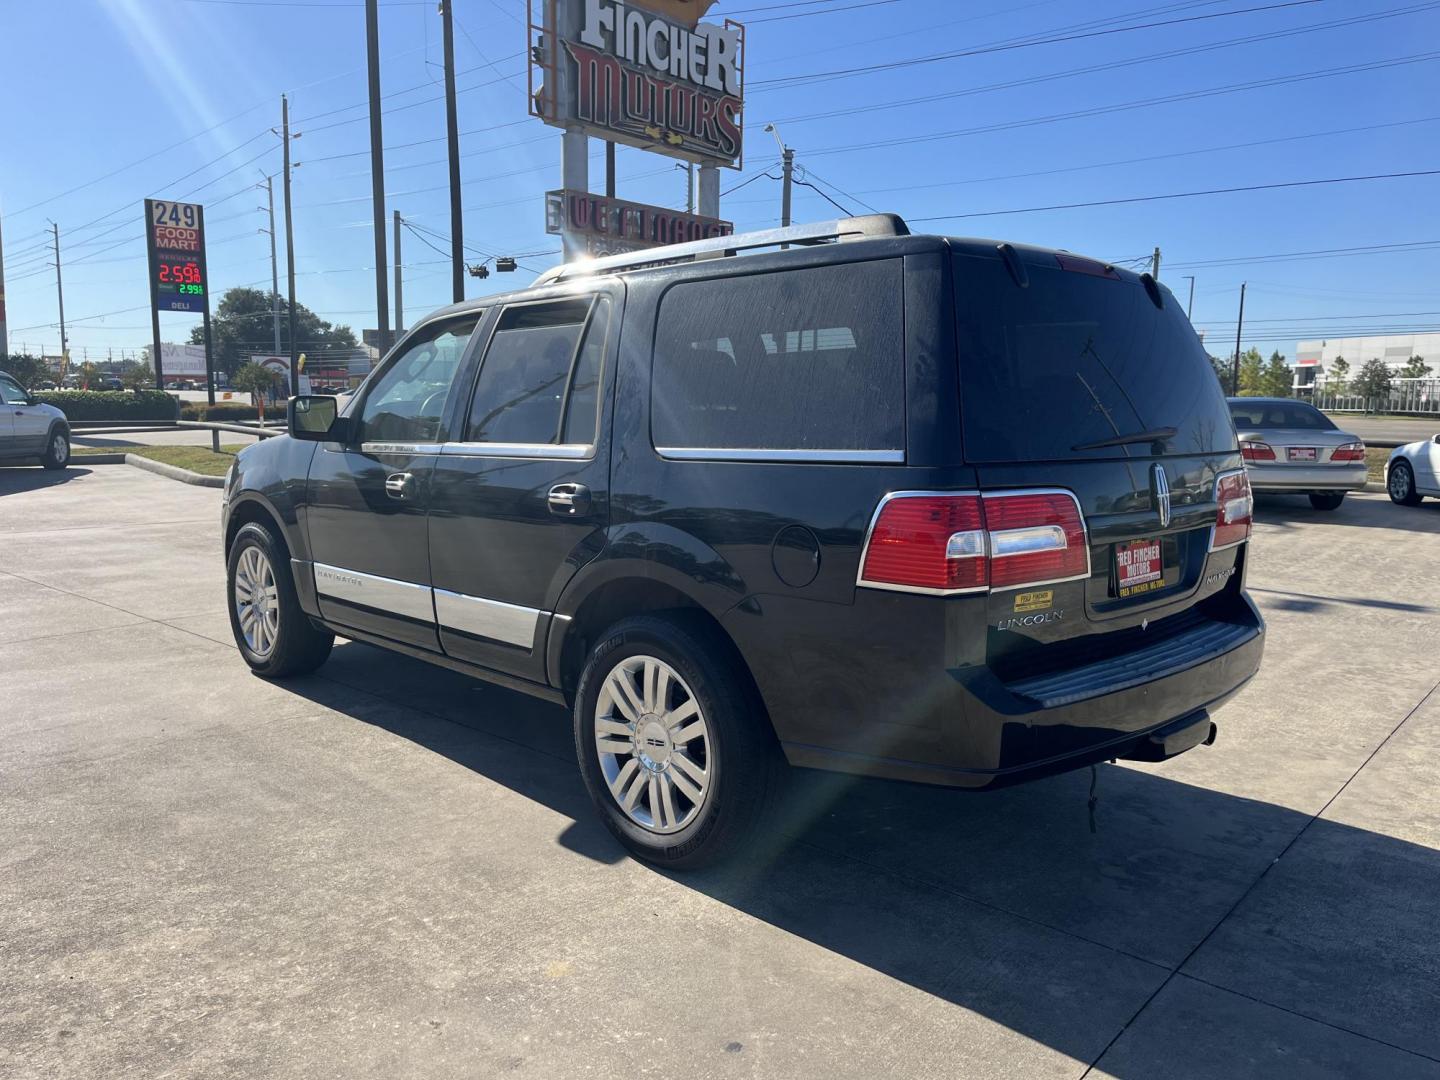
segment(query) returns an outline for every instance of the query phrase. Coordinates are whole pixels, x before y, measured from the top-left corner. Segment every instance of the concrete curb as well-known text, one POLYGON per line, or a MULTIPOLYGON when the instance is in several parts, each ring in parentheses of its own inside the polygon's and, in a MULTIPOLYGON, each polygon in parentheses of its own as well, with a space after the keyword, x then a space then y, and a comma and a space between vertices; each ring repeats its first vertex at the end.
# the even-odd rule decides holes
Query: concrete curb
POLYGON ((126 454, 117 452, 91 455, 82 455, 72 454, 68 465, 73 467, 94 464, 126 464, 126 454))
POLYGON ((197 486, 216 488, 222 488, 224 484, 224 477, 204 475, 134 454, 125 454, 124 459, 126 464, 172 479, 197 486))

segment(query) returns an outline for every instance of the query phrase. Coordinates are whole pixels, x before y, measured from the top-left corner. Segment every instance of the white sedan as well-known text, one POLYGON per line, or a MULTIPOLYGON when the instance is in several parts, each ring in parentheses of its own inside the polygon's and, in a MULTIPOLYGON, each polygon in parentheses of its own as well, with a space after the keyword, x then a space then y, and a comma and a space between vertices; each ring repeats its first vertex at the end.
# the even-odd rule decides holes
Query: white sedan
POLYGON ((1440 497, 1440 433, 1430 439, 1404 445, 1393 450, 1387 462, 1386 486, 1392 502, 1408 506, 1418 505, 1424 496, 1440 497))

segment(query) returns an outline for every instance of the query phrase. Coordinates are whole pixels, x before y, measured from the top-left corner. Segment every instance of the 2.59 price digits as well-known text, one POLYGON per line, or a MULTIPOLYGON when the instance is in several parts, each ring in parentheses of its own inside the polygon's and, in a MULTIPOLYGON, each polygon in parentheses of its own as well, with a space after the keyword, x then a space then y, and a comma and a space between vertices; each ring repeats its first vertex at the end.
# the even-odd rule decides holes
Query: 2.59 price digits
POLYGON ((194 263, 181 263, 177 264, 159 263, 158 281, 162 283, 176 283, 197 284, 201 282, 200 267, 194 263))

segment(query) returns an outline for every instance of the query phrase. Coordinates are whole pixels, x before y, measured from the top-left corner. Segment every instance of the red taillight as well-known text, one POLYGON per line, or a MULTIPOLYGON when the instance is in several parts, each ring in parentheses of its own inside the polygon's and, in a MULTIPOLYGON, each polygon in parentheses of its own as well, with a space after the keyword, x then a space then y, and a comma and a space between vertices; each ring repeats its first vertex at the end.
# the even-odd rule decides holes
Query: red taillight
POLYGON ((1215 550, 1247 540, 1250 536, 1253 516, 1253 499, 1247 474, 1243 470, 1219 475, 1216 483, 1217 515, 1211 543, 1211 550, 1215 550))
POLYGON ((1008 588, 1087 576, 1090 567, 1084 526, 1076 499, 1068 492, 1023 492, 951 495, 896 493, 883 502, 869 536, 859 581, 863 585, 941 592, 1008 588))
POLYGON ((1084 576, 1088 569, 1088 552, 1083 524, 1075 498, 1068 493, 1045 492, 984 496, 983 507, 990 545, 990 586, 1000 588, 1084 576))
POLYGON ((1330 460, 1334 462, 1363 462, 1365 458, 1365 445, 1361 442, 1353 442, 1339 446, 1333 451, 1330 460))
POLYGON ((1256 441, 1241 442, 1240 447, 1244 461, 1273 461, 1277 459, 1272 447, 1265 443, 1256 441))

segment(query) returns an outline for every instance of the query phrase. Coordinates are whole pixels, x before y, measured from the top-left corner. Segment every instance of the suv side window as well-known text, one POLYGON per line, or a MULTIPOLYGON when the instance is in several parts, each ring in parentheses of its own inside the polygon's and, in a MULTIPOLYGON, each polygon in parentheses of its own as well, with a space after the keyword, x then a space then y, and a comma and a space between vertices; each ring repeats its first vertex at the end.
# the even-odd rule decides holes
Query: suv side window
POLYGON ((22 404, 28 402, 28 397, 18 383, 8 376, 0 374, 0 403, 9 404, 22 404))
POLYGON ((513 306, 503 312, 482 363, 466 427, 465 441, 523 445, 592 444, 596 438, 601 371, 610 311, 609 297, 585 297, 513 306))
POLYGON ((363 402, 359 425, 361 442, 423 443, 436 441, 452 384, 466 346, 483 314, 477 313, 457 319, 438 322, 420 332, 377 378, 363 402))
POLYGON ((652 439, 662 453, 670 449, 829 451, 904 451, 903 269, 900 260, 892 259, 677 284, 663 295, 658 316, 652 384, 652 439))

